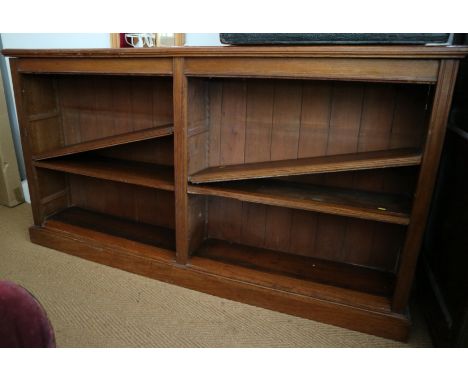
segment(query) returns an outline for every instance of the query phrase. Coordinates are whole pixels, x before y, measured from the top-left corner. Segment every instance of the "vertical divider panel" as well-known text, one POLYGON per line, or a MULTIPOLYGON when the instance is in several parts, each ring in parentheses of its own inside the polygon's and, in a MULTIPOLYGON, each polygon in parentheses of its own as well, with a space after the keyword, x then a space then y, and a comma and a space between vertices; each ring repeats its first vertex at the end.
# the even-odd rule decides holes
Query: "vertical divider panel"
POLYGON ((187 118, 188 82, 187 78, 184 73, 184 58, 177 57, 173 59, 173 78, 174 122, 174 162, 175 202, 176 224, 176 261, 180 264, 186 264, 188 260, 189 248, 188 206, 188 195, 187 191, 188 171, 188 144, 187 137, 188 133, 187 118))
POLYGON ((457 60, 442 60, 440 67, 437 85, 434 97, 427 137, 424 150, 412 211, 405 241, 400 260, 392 306, 393 310, 397 312, 403 311, 407 305, 422 240, 437 173, 438 165, 443 146, 448 116, 459 64, 457 60))
POLYGON ((16 108, 20 128, 21 142, 23 150, 23 154, 25 161, 25 166, 29 188, 34 224, 38 226, 42 225, 44 218, 44 214, 41 207, 41 197, 39 191, 39 181, 37 172, 38 170, 32 165, 31 152, 30 137, 28 133, 29 129, 29 125, 27 113, 27 106, 24 98, 25 86, 24 76, 18 72, 18 59, 14 58, 9 59, 13 84, 16 108))

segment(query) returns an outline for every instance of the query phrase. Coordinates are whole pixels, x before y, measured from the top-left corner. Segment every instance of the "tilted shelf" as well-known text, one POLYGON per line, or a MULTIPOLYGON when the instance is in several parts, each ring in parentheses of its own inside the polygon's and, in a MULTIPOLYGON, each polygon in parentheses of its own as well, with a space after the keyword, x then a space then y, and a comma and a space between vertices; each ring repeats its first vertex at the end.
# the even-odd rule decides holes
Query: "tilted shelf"
POLYGON ((47 151, 43 153, 32 155, 32 160, 41 160, 64 156, 94 150, 120 145, 135 142, 171 135, 173 134, 173 125, 171 124, 161 126, 132 132, 93 140, 67 146, 47 151))
POLYGON ((420 151, 415 149, 397 149, 393 150, 388 150, 358 153, 334 155, 330 156, 284 160, 219 166, 207 168, 189 176, 189 180, 194 184, 236 180, 262 178, 309 174, 335 172, 359 170, 420 165, 422 157, 420 151))
POLYGON ((174 171, 173 167, 169 166, 102 158, 71 158, 51 159, 33 162, 34 166, 47 169, 96 178, 143 186, 158 189, 170 191, 174 191, 174 171))
POLYGON ((243 181, 225 182, 207 185, 189 185, 188 192, 192 194, 226 197, 243 201, 291 208, 364 219, 403 225, 409 224, 409 215, 411 203, 410 198, 403 195, 398 195, 313 185, 264 179, 243 181))

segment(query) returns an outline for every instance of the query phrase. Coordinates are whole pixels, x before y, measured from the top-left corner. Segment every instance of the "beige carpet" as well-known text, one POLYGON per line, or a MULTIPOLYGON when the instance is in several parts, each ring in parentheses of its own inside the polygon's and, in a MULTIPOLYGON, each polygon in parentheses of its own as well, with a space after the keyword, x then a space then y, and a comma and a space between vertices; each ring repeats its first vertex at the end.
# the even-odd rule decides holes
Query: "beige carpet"
POLYGON ((0 278, 15 281, 30 290, 42 303, 47 311, 56 333, 57 345, 61 347, 367 347, 432 346, 426 328, 419 316, 414 317, 415 323, 409 343, 404 344, 380 338, 215 297, 139 276, 84 260, 30 243, 26 229, 32 224, 30 205, 25 204, 11 209, 0 206, 0 278))

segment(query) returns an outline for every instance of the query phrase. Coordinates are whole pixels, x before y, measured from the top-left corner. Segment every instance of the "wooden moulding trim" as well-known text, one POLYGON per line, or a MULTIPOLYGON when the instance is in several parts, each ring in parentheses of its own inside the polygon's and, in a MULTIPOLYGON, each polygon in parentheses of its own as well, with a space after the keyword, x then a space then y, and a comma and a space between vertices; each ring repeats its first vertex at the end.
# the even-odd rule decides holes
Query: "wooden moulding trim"
POLYGON ((73 174, 85 176, 147 187, 169 191, 174 191, 174 169, 170 166, 154 165, 116 160, 91 160, 69 159, 59 160, 56 159, 52 160, 34 161, 33 166, 73 174))
POLYGON ((112 136, 80 143, 55 149, 42 153, 33 155, 32 160, 40 160, 63 156, 99 149, 125 144, 140 141, 161 137, 171 135, 173 134, 173 124, 161 126, 128 133, 112 136))
MULTIPOLYGON (((360 192, 360 198, 353 200, 353 193, 351 193, 340 200, 340 196, 332 199, 326 200, 328 195, 332 191, 330 187, 325 191, 321 191, 321 187, 315 187, 307 189, 294 189, 294 184, 287 185, 277 185, 261 184, 256 187, 249 184, 245 189, 241 186, 237 188, 237 182, 232 182, 232 185, 215 185, 205 186, 189 185, 188 192, 192 194, 226 197, 242 201, 276 206, 323 213, 403 225, 409 225, 409 204, 406 211, 398 205, 396 210, 392 209, 395 205, 390 206, 386 204, 385 194, 378 195, 377 193, 365 192, 360 192), (378 198, 381 204, 370 204, 366 205, 359 200, 366 194, 369 198, 378 198), (352 204, 353 201, 358 202, 358 204, 352 204), (282 194, 278 193, 283 190, 282 194)), ((342 190, 343 194, 347 190, 342 190)))
POLYGON ((396 150, 375 151, 362 153, 344 154, 321 157, 285 160, 211 167, 198 172, 189 176, 189 180, 194 184, 247 179, 265 178, 285 176, 335 172, 371 169, 420 165, 422 157, 419 151, 412 149, 400 149, 396 150))
POLYGON ((67 73, 80 74, 109 74, 117 75, 121 74, 136 75, 172 75, 172 58, 121 58, 117 59, 95 58, 78 58, 74 57, 66 58, 33 58, 21 59, 18 64, 18 73, 52 73, 63 74, 67 73))
POLYGON ((142 256, 121 247, 107 247, 94 240, 83 239, 76 236, 42 227, 32 226, 30 230, 30 237, 32 242, 103 264, 191 289, 217 296, 305 318, 319 321, 349 329, 400 341, 406 341, 409 333, 410 321, 405 314, 379 312, 300 295, 234 280, 166 261, 158 261, 151 258, 142 256))
POLYGON ((304 78, 328 80, 355 80, 388 82, 434 83, 437 79, 439 63, 437 60, 370 59, 358 58, 343 59, 329 58, 316 58, 312 60, 304 58, 290 58, 286 60, 279 58, 188 58, 184 69, 186 75, 217 77, 253 77, 304 78))
POLYGON ((168 48, 164 47, 139 49, 131 48, 109 49, 6 49, 2 51, 3 55, 11 57, 26 57, 49 58, 72 57, 191 57, 322 57, 345 57, 410 58, 464 58, 468 53, 468 47, 462 46, 373 46, 327 45, 329 46, 276 46, 248 47, 232 46, 210 47, 176 47, 168 48))

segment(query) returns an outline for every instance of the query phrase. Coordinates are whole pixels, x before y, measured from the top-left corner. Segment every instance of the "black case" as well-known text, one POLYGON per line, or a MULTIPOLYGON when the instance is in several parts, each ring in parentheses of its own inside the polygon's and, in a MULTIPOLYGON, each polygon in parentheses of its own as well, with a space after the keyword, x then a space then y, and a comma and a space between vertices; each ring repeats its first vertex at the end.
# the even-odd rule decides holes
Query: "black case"
POLYGON ((450 41, 450 33, 220 33, 220 39, 222 43, 236 45, 274 45, 278 44, 301 45, 328 44, 430 44, 448 44, 450 41))

